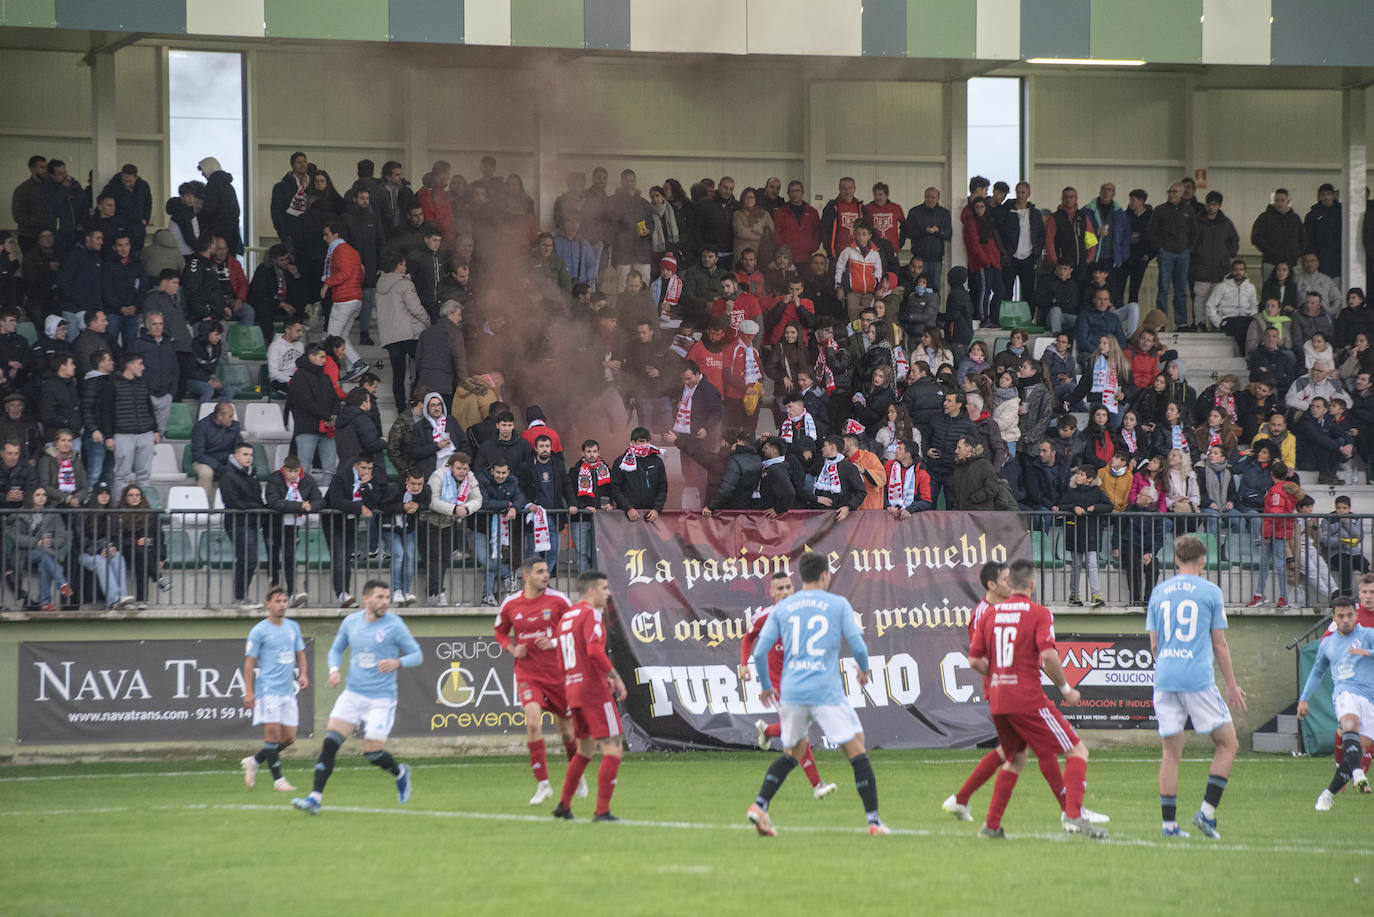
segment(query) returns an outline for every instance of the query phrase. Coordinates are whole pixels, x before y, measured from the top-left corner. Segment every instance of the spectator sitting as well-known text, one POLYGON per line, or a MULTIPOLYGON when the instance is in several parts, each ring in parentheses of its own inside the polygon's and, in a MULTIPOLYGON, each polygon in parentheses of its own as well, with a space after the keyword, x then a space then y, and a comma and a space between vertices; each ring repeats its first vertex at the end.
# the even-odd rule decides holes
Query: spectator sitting
POLYGON ((1316 333, 1321 332, 1329 340, 1334 337, 1334 326, 1330 315, 1324 310, 1321 296, 1316 293, 1308 293, 1304 302, 1302 309, 1293 315, 1292 319, 1293 341, 1295 348, 1300 348, 1316 333))
POLYGON ((1294 434, 1297 439, 1297 467, 1302 470, 1319 472, 1317 483, 1321 485, 1337 485, 1345 483, 1337 475, 1340 465, 1351 458, 1354 447, 1346 433, 1338 426, 1328 411, 1328 400, 1322 397, 1314 397, 1295 425, 1294 434))
POLYGON ((39 485, 31 488, 23 502, 28 511, 15 515, 11 536, 22 565, 25 569, 35 565, 39 572, 39 589, 38 600, 41 610, 48 611, 56 610, 53 593, 55 585, 60 598, 65 599, 73 594, 61 561, 68 557, 71 540, 70 530, 63 516, 50 505, 46 488, 39 485))
POLYGON ((1212 326, 1232 336, 1239 350, 1244 347, 1248 332, 1258 310, 1257 296, 1254 287, 1246 277, 1246 267, 1243 260, 1233 260, 1231 274, 1213 287, 1205 303, 1208 319, 1212 326))
MULTIPOLYGON (((282 333, 273 337, 267 349, 267 364, 271 390, 274 397, 285 397, 288 386, 297 369, 297 361, 305 354, 304 327, 302 321, 295 317, 288 317, 284 323, 282 333)), ((394 371, 399 372, 403 371, 403 366, 393 366, 394 371)))
POLYGON ((1293 351, 1282 346, 1280 330, 1271 326, 1265 330, 1260 343, 1248 357, 1247 366, 1252 374, 1258 373, 1274 380, 1274 389, 1281 393, 1286 391, 1291 384, 1296 370, 1296 358, 1293 351))
POLYGON ((1339 587, 1342 593, 1349 594, 1354 591, 1353 585, 1354 573, 1366 573, 1370 567, 1368 560, 1364 555, 1362 543, 1363 539, 1362 521, 1351 516, 1351 499, 1347 496, 1337 496, 1334 502, 1335 515, 1322 520, 1320 529, 1322 549, 1333 572, 1339 578, 1339 587))
POLYGON ((1204 423, 1193 430, 1191 455, 1206 456, 1211 447, 1215 446, 1221 449, 1225 458, 1229 460, 1236 456, 1238 445, 1238 439, 1236 428, 1221 407, 1213 407, 1208 412, 1204 423))
POLYGON ((221 474, 229 457, 238 446, 244 442, 239 422, 235 418, 235 410, 232 402, 225 400, 216 404, 214 411, 197 422, 193 428, 190 448, 192 452, 192 468, 212 504, 214 499, 215 481, 221 474))
POLYGON ((1114 453, 1106 466, 1097 470, 1096 478, 1097 485, 1112 503, 1113 511, 1118 513, 1125 512, 1129 504, 1129 493, 1132 482, 1129 465, 1131 458, 1130 453, 1119 450, 1114 453))
POLYGON ((68 429, 57 429, 52 441, 38 461, 36 470, 38 483, 47 489, 52 496, 51 503, 55 508, 64 506, 77 507, 85 503, 90 491, 88 479, 80 455, 74 450, 74 434, 68 429))
POLYGON ((1285 404, 1292 409, 1306 411, 1314 399, 1322 398, 1329 404, 1330 400, 1337 397, 1349 398, 1342 388, 1336 376, 1334 364, 1328 360, 1318 360, 1306 375, 1299 377, 1290 388, 1285 399, 1285 404))
POLYGON ((219 322, 207 320, 197 324, 192 347, 192 359, 189 377, 186 384, 189 391, 198 397, 201 404, 211 400, 232 401, 236 392, 235 388, 216 378, 216 373, 223 356, 223 327, 219 322))

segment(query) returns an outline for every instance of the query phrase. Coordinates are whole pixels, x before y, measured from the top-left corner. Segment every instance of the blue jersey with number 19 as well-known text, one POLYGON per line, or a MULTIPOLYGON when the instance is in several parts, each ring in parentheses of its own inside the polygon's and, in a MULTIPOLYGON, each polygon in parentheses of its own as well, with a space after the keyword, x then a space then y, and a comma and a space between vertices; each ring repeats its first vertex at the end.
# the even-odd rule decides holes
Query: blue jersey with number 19
POLYGON ((839 652, 842 637, 846 641, 860 670, 868 670, 868 652, 852 606, 842 597, 821 590, 807 589, 787 597, 776 605, 764 625, 755 646, 754 659, 758 673, 768 672, 768 651, 777 641, 782 640, 784 656, 781 695, 789 705, 812 706, 843 703, 847 699, 840 675, 839 652))
POLYGON ((1155 661, 1154 686, 1157 691, 1194 692, 1214 687, 1212 632, 1228 627, 1221 591, 1216 585, 1196 576, 1180 574, 1155 587, 1147 609, 1146 630, 1157 635, 1157 651, 1155 661))

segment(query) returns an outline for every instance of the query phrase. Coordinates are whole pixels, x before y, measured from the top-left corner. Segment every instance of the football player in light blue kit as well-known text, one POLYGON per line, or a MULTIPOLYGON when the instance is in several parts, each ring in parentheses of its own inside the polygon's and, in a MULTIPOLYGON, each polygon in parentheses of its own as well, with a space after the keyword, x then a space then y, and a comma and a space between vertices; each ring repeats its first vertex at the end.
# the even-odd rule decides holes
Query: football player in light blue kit
POLYGON ((1242 712, 1246 712, 1246 693, 1237 685, 1225 633, 1227 622, 1220 588, 1201 577, 1206 563, 1206 546, 1196 536, 1186 535, 1175 539, 1174 545, 1178 574, 1153 589, 1145 619, 1155 660, 1153 703, 1163 746, 1159 785, 1163 837, 1187 837, 1176 821, 1178 770, 1185 741, 1184 724, 1190 717, 1196 733, 1210 733, 1215 748, 1203 801, 1192 822, 1209 838, 1219 838, 1215 810, 1220 801, 1239 746, 1227 702, 1242 712), (1226 683, 1227 696, 1224 702, 1214 680, 1213 659, 1226 683))
POLYGON ((295 688, 305 689, 309 686, 304 642, 299 625, 285 616, 289 598, 285 589, 275 586, 268 593, 266 600, 267 618, 254 626, 247 639, 243 675, 245 688, 244 706, 253 712, 253 724, 264 727, 264 745, 258 752, 241 760, 245 785, 252 790, 260 765, 266 761, 274 778, 274 790, 287 792, 296 789, 281 775, 280 752, 294 743, 299 717, 295 688))
POLYGON ((345 649, 352 649, 345 691, 337 699, 329 717, 327 734, 314 770, 314 789, 308 796, 291 800, 294 807, 313 815, 321 810, 323 789, 333 769, 337 752, 348 736, 361 727, 366 760, 395 776, 399 802, 406 803, 411 795, 410 767, 398 763, 384 747, 394 722, 397 700, 396 671, 421 664, 423 652, 400 617, 388 614, 390 591, 387 583, 371 579, 363 589, 364 609, 346 617, 328 654, 330 688, 337 688, 340 682, 340 667, 345 649))
MULTIPOLYGON (((831 578, 826 558, 809 551, 799 561, 803 589, 779 602, 765 622, 753 652, 757 672, 767 673, 769 649, 781 639, 784 653, 781 695, 788 699, 779 706, 783 753, 770 765, 755 802, 746 815, 761 836, 777 835, 768 812, 769 803, 807 748, 809 724, 816 721, 827 738, 840 745, 852 764, 857 789, 864 806, 870 835, 891 834, 879 817, 876 780, 866 753, 861 723, 845 695, 839 660, 841 638, 848 643, 857 666, 860 687, 868 683, 869 655, 852 606, 847 600, 826 591, 831 578)), ((764 678, 760 698, 769 706, 778 703, 778 695, 764 678)))
POLYGON ((1308 714, 1308 700, 1321 684, 1323 675, 1329 671, 1333 682, 1333 701, 1342 741, 1339 766, 1328 788, 1322 791, 1315 806, 1318 811, 1330 811, 1336 794, 1349 780, 1363 793, 1370 793, 1370 781, 1360 766, 1364 750, 1370 746, 1374 727, 1374 659, 1370 659, 1374 644, 1374 629, 1360 626, 1354 600, 1348 596, 1338 596, 1333 603, 1334 629, 1321 639, 1315 661, 1300 695, 1296 716, 1302 718, 1308 714))

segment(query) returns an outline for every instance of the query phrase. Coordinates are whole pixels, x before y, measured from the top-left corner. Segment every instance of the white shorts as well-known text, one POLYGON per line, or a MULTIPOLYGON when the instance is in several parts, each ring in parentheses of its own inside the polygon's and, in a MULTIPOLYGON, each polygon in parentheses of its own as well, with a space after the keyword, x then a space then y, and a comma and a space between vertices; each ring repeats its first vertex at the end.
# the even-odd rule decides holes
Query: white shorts
POLYGON ((253 725, 278 724, 294 728, 298 726, 299 713, 296 695, 256 695, 253 711, 253 725))
POLYGON ((1230 713, 1217 687, 1214 685, 1207 689, 1193 692, 1154 691, 1153 700, 1160 736, 1167 738, 1183 732, 1186 721, 1191 718, 1194 731, 1198 734, 1209 734, 1232 721, 1230 713))
POLYGON ((340 719, 353 724, 361 733, 364 739, 376 741, 386 741, 393 726, 397 703, 396 698, 369 698, 346 689, 337 699, 330 714, 330 719, 340 719))
POLYGON ((784 748, 791 748, 807 737, 809 726, 812 722, 818 724, 826 738, 838 746, 846 743, 862 732, 862 726, 854 709, 847 703, 819 705, 794 705, 783 702, 779 708, 781 739, 784 748))
POLYGON ((1339 729, 1339 720, 1345 716, 1353 714, 1359 721, 1358 734, 1374 739, 1374 703, 1360 695, 1347 691, 1343 691, 1334 695, 1333 701, 1339 729))

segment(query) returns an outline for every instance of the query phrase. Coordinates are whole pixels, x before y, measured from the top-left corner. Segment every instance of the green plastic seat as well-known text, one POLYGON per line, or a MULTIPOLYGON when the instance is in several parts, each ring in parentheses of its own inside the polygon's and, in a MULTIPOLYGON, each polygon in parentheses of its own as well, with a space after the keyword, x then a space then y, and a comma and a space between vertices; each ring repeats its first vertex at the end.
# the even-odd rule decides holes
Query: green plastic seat
POLYGON ((165 508, 165 502, 161 492, 156 486, 149 486, 144 489, 145 500, 150 508, 160 511, 165 508))
POLYGON ((253 443, 254 456, 253 460, 255 477, 259 484, 265 483, 272 471, 268 454, 264 445, 260 443, 253 443))
POLYGON ((260 327, 256 325, 249 325, 231 324, 228 329, 227 343, 229 352, 237 359, 243 361, 261 361, 266 359, 266 344, 260 327))
POLYGON ((228 569, 233 567, 235 559, 235 550, 232 542, 225 532, 217 530, 210 530, 201 534, 198 555, 201 563, 212 569, 228 569))
POLYGON ((192 407, 189 403, 175 401, 171 404, 166 427, 166 438, 170 440, 190 440, 195 419, 192 407))
POLYGON ((227 363, 221 362, 217 369, 217 376, 224 384, 234 387, 236 400, 246 400, 261 396, 259 385, 259 375, 253 370, 252 366, 245 363, 227 363))
POLYGON ((1017 301, 1003 301, 1000 306, 999 313, 999 324, 1000 328, 1007 330, 1025 327, 1031 323, 1032 317, 1029 303, 1017 301))
POLYGON ((187 445, 182 448, 182 469, 188 478, 196 478, 197 476, 193 468, 193 454, 191 446, 187 445))
POLYGON ((1032 542, 1032 562, 1041 569, 1060 569, 1064 567, 1065 563, 1062 557, 1056 556, 1053 551, 1050 542, 1045 533, 1035 530, 1031 532, 1032 542))
POLYGON ((1251 537, 1248 529, 1238 528, 1232 531, 1225 544, 1225 556, 1227 561, 1232 568, 1252 570, 1259 568, 1259 550, 1251 537))
POLYGON ((297 565, 303 565, 309 569, 315 570, 324 569, 330 565, 330 551, 321 528, 313 527, 298 533, 296 559, 297 565))
POLYGON ((174 529, 166 533, 165 538, 167 545, 167 564, 170 569, 194 569, 200 566, 190 535, 186 530, 174 529))
POLYGON ((1231 565, 1228 559, 1221 556, 1220 547, 1217 536, 1203 532, 1197 532, 1197 537, 1203 542, 1207 549, 1205 570, 1229 570, 1231 565))
POLYGON ((26 322, 19 322, 17 326, 17 331, 31 346, 36 343, 38 334, 37 329, 34 323, 25 321, 26 322))

